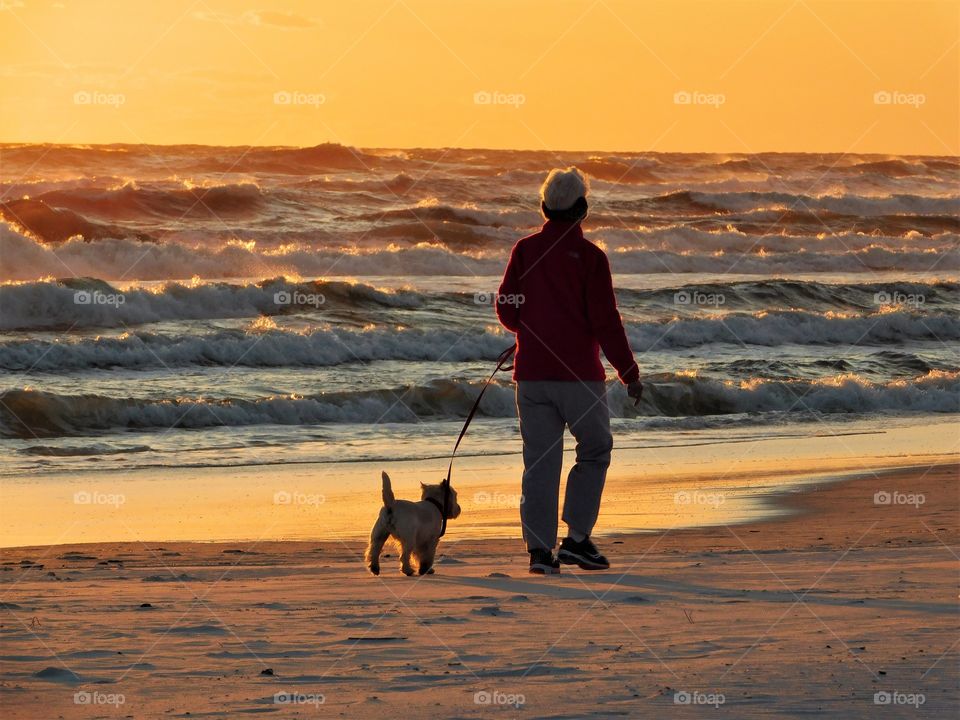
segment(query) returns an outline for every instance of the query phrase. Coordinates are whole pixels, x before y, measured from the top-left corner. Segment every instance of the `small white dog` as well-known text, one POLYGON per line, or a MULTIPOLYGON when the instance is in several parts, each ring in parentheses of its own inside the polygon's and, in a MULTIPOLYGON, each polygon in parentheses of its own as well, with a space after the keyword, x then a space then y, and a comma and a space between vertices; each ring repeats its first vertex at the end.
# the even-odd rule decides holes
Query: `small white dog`
MULTIPOLYGON (((379 557, 386 540, 392 538, 400 549, 400 571, 409 576, 414 574, 411 564, 411 557, 416 557, 417 571, 420 575, 431 573, 442 525, 443 484, 428 485, 421 483, 421 501, 395 500, 389 476, 382 472, 382 491, 383 507, 372 530, 365 556, 367 566, 373 575, 380 575, 379 557)), ((456 519, 461 513, 456 491, 451 487, 449 493, 447 519, 456 519)))

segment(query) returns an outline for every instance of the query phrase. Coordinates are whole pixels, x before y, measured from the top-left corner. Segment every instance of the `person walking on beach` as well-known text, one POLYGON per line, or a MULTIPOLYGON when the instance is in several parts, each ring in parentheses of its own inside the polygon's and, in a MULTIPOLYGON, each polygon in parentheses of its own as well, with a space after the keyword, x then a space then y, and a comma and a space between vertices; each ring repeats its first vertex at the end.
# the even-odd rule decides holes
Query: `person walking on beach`
POLYGON ((541 209, 546 221, 540 231, 516 242, 496 298, 496 312, 502 325, 517 336, 514 376, 523 448, 523 464, 521 518, 523 537, 530 555, 530 573, 558 574, 561 562, 592 571, 611 567, 590 538, 597 518, 613 445, 600 349, 615 368, 630 397, 639 399, 642 392, 638 368, 628 343, 614 293, 609 262, 603 250, 585 239, 580 225, 588 210, 588 182, 578 168, 552 169, 541 188, 541 209), (562 517, 569 529, 556 557, 553 551, 557 541, 559 493, 564 429, 568 426, 576 441, 576 462, 568 475, 562 517))

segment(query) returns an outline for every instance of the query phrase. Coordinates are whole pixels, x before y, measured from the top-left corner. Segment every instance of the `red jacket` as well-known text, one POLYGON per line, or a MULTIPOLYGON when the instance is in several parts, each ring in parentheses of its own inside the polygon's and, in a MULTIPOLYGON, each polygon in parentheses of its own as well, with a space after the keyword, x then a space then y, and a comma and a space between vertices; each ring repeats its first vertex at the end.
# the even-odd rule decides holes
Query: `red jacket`
POLYGON ((600 349, 616 369, 622 382, 626 384, 639 379, 639 370, 628 343, 614 293, 608 259, 603 251, 584 237, 579 223, 547 221, 540 232, 521 239, 514 247, 496 301, 496 312, 503 326, 517 335, 514 379, 522 381, 554 380, 559 381, 602 381, 606 376, 599 355, 600 349))

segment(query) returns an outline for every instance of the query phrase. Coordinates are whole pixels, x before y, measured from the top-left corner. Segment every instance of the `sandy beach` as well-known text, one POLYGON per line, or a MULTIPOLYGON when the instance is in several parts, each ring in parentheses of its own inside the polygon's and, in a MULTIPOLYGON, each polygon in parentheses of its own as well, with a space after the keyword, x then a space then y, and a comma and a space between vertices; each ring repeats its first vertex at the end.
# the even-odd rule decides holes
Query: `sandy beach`
POLYGON ((0 693, 0 720, 318 718, 411 720, 677 718, 881 720, 960 717, 960 2, 529 0, 522 2, 411 0, 140 0, 136 2, 0 0, 0 693))
POLYGON ((958 465, 946 464, 853 474, 828 482, 799 485, 774 497, 783 515, 747 524, 603 538, 615 567, 605 572, 565 571, 558 579, 528 576, 523 551, 513 540, 459 540, 452 522, 436 575, 413 580, 397 574, 390 557, 380 578, 365 574, 359 542, 113 543, 7 548, 2 555, 3 648, 0 695, 5 717, 234 717, 265 712, 276 717, 489 717, 562 718, 670 716, 781 717, 946 717, 957 704, 957 629, 958 465))

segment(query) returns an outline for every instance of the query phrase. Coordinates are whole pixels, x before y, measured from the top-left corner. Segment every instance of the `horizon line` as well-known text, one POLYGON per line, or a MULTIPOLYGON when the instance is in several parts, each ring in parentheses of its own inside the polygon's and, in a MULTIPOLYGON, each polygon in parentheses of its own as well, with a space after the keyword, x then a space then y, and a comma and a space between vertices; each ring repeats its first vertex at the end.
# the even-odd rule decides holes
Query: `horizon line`
POLYGON ((43 146, 73 148, 150 147, 254 148, 300 150, 329 146, 368 151, 454 151, 551 153, 562 154, 580 154, 589 153, 667 155, 675 154, 694 155, 823 155, 880 156, 950 158, 960 158, 960 153, 954 154, 906 153, 891 151, 856 152, 836 150, 763 150, 755 151, 733 150, 656 150, 600 149, 504 148, 473 146, 365 146, 326 141, 310 145, 263 144, 212 144, 196 142, 67 142, 45 141, 12 141, 0 140, 0 148, 12 147, 43 146))

